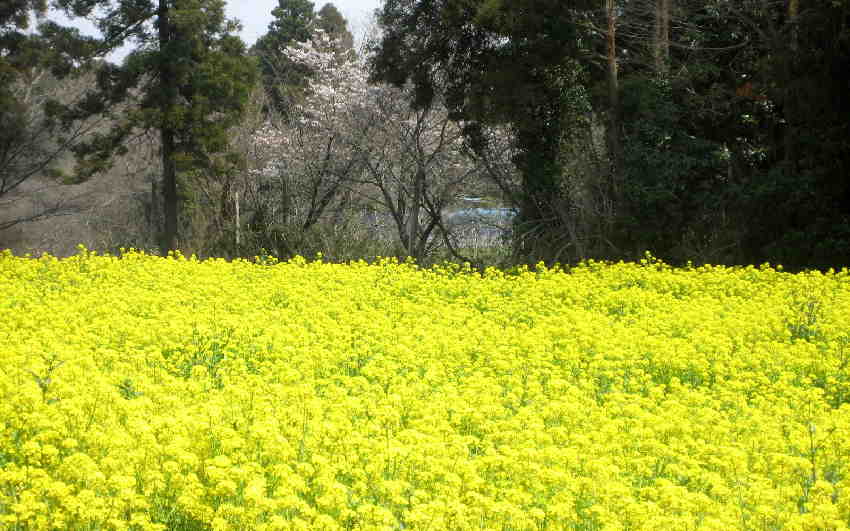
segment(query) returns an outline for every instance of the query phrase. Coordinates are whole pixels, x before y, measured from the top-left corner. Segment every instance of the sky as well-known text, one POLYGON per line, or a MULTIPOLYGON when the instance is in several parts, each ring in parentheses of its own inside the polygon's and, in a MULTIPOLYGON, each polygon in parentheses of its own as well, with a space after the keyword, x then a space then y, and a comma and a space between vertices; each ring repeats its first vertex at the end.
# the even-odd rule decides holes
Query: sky
MULTIPOLYGON (((243 26, 242 38, 249 46, 253 44, 259 36, 265 33, 272 18, 271 12, 278 4, 278 0, 228 0, 227 5, 227 13, 230 18, 235 18, 241 21, 243 26)), ((327 3, 333 3, 349 22, 349 29, 356 38, 360 36, 375 9, 381 4, 381 0, 313 0, 316 12, 327 3)))
MULTIPOLYGON (((243 29, 241 35, 246 44, 250 47, 256 41, 258 37, 265 33, 272 18, 271 11, 278 6, 278 0, 226 0, 226 9, 228 17, 237 19, 242 23, 243 29)), ((349 29, 356 39, 362 36, 372 18, 372 14, 381 4, 383 0, 313 0, 316 12, 327 3, 333 3, 349 23, 349 29)), ((85 21, 76 20, 70 23, 85 33, 91 34, 96 31, 93 26, 85 21)), ((69 20, 54 12, 50 17, 63 24, 68 24, 69 20)), ((120 61, 127 51, 118 51, 108 59, 120 61)))

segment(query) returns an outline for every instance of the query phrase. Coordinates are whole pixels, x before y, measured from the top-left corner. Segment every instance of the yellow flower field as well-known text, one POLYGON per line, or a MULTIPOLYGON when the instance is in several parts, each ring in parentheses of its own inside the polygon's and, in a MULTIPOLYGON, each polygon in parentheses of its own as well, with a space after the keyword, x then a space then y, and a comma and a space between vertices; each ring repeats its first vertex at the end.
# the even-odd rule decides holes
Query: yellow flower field
POLYGON ((849 272, 789 274, 770 267, 673 269, 649 258, 638 264, 583 264, 568 271, 538 269, 478 274, 455 266, 425 270, 399 263, 333 265, 299 259, 286 263, 160 258, 129 251, 116 258, 83 251, 70 259, 0 257, 0 529, 94 529, 620 530, 829 530, 850 528, 850 276, 849 272))

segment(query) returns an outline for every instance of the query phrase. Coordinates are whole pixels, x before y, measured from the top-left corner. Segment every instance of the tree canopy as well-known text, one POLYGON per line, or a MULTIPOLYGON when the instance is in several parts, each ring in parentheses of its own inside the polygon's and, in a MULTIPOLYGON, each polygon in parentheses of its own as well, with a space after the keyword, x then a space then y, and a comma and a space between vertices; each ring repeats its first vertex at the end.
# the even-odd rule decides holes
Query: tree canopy
MULTIPOLYGON (((64 134, 59 134, 56 121, 49 111, 49 104, 61 94, 67 99, 78 88, 73 80, 63 78, 86 71, 83 67, 94 52, 95 39, 81 36, 77 29, 62 27, 47 19, 47 2, 39 0, 18 0, 0 5, 0 129, 0 206, 4 210, 0 219, 0 231, 26 221, 33 221, 72 210, 68 196, 57 202, 48 201, 24 190, 29 181, 41 177, 57 177, 54 166, 57 161, 87 130, 91 124, 80 120, 64 134), (25 201, 39 204, 25 213, 10 213, 12 204, 25 201)), ((58 179, 50 179, 50 183, 62 181, 58 179)))
POLYGON ((63 118, 67 124, 86 115, 112 112, 122 103, 121 112, 113 113, 114 126, 107 132, 96 135, 88 142, 76 149, 79 175, 83 177, 108 168, 116 153, 126 150, 126 140, 137 131, 152 130, 158 131, 163 165, 163 197, 165 221, 160 240, 163 251, 178 248, 179 175, 186 179, 193 174, 226 175, 238 161, 228 153, 228 129, 238 123, 255 78, 255 65, 248 58, 244 43, 235 34, 240 24, 225 17, 223 0, 126 0, 116 1, 56 0, 66 11, 73 15, 94 17, 103 37, 99 43, 102 50, 111 50, 127 42, 134 42, 137 46, 121 65, 105 65, 98 74, 98 88, 82 103, 64 111, 63 118))
POLYGON ((454 118, 465 121, 472 146, 481 142, 480 123, 508 123, 516 134, 519 150, 515 160, 523 176, 523 193, 519 223, 525 226, 524 235, 536 235, 536 243, 529 238, 519 242, 523 254, 533 253, 532 247, 547 246, 548 233, 557 232, 560 228, 551 226, 551 200, 558 186, 560 144, 568 124, 569 110, 576 105, 571 85, 583 77, 583 69, 572 60, 580 48, 582 29, 578 24, 576 8, 584 6, 583 2, 565 3, 559 0, 509 2, 451 0, 444 2, 387 0, 378 13, 378 22, 383 32, 372 63, 375 78, 398 85, 413 82, 416 93, 414 105, 428 107, 438 92, 443 93, 454 118))
POLYGON ((523 176, 517 250, 529 259, 572 260, 590 257, 635 259, 648 249, 676 263, 698 254, 719 261, 746 263, 777 259, 793 267, 821 267, 846 261, 850 255, 847 99, 838 95, 846 91, 850 59, 850 12, 846 1, 811 4, 789 1, 606 0, 602 1, 386 0, 377 14, 382 33, 372 65, 374 78, 400 85, 410 82, 416 87, 415 107, 427 107, 438 93, 444 94, 455 118, 464 122, 473 147, 479 123, 508 124, 519 147, 515 160, 523 176), (601 130, 605 143, 595 141, 601 130))
POLYGON ((268 31, 258 39, 252 50, 259 58, 263 84, 270 98, 275 111, 286 113, 304 97, 307 89, 310 72, 306 65, 293 62, 284 51, 289 47, 309 42, 314 30, 318 28, 326 32, 334 42, 339 43, 341 52, 353 49, 353 38, 347 27, 347 22, 334 5, 327 3, 316 13, 313 2, 306 0, 278 0, 278 6, 272 10, 273 19, 268 26, 268 31))
POLYGON ((349 30, 348 26, 348 22, 336 7, 330 3, 326 3, 318 12, 316 18, 316 27, 322 30, 326 33, 344 49, 349 50, 353 49, 354 43, 353 36, 349 30))

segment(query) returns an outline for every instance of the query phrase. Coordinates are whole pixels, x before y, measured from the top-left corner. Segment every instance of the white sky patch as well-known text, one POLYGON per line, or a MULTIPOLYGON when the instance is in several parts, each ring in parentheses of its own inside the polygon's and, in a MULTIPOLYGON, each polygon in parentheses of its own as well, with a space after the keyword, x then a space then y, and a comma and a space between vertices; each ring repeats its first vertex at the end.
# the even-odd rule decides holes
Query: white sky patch
MULTIPOLYGON (((249 0, 245 1, 231 0, 226 3, 227 17, 239 20, 244 28, 240 35, 248 46, 253 45, 257 38, 265 33, 272 18, 271 11, 278 6, 278 0, 249 0)), ((374 11, 381 6, 383 0, 333 0, 332 2, 343 15, 349 23, 349 29, 357 41, 361 39, 364 33, 368 28, 374 11)), ((49 17, 63 25, 71 25, 80 29, 84 34, 93 35, 97 34, 97 29, 89 21, 82 19, 77 19, 70 21, 59 12, 53 12, 49 17)), ((132 48, 131 44, 108 56, 111 61, 121 61, 132 48)), ((324 0, 314 0, 315 11, 319 10, 328 2, 324 0)))

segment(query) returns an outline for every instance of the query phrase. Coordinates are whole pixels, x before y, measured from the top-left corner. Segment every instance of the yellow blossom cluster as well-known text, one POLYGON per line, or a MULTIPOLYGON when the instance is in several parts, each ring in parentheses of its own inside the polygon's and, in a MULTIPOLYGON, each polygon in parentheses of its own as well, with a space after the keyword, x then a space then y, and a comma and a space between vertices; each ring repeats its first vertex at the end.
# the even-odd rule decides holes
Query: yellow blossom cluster
POLYGON ((649 257, 638 264, 587 262, 567 269, 523 268, 508 272, 447 266, 424 269, 392 260, 342 265, 295 259, 288 262, 154 257, 131 250, 107 257, 83 250, 71 259, 17 257, 0 252, 0 528, 11 530, 66 529, 164 530, 225 529, 290 530, 658 530, 838 530, 850 527, 850 272, 788 274, 769 266, 672 268, 649 257))

